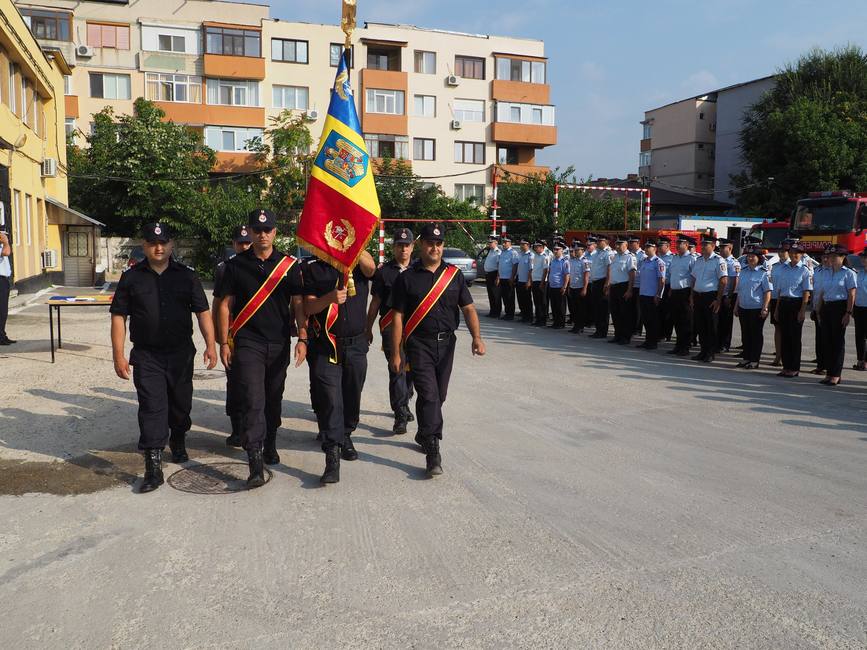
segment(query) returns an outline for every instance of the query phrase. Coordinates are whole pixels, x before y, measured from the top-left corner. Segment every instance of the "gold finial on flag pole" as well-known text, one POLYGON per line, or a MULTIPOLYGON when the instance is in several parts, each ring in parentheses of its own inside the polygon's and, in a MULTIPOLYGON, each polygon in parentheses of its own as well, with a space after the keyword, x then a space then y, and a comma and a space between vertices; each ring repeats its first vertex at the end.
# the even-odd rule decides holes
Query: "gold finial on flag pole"
POLYGON ((356 27, 356 20, 357 0, 343 0, 343 6, 341 24, 341 30, 346 34, 345 45, 345 49, 350 49, 352 35, 356 27))

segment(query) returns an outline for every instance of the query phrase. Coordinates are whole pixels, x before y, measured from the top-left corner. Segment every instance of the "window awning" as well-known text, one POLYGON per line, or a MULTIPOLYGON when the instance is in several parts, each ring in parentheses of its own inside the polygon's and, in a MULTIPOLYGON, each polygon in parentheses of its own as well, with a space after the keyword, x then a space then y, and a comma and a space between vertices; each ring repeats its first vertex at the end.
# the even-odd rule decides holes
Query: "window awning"
POLYGON ((104 224, 92 218, 65 205, 60 201, 49 196, 45 196, 46 203, 58 208, 59 214, 54 215, 52 210, 48 210, 48 222, 54 225, 88 225, 102 227, 106 227, 104 224))
POLYGON ((394 47, 404 48, 408 46, 408 41, 401 41, 370 38, 361 38, 361 43, 367 46, 394 47))

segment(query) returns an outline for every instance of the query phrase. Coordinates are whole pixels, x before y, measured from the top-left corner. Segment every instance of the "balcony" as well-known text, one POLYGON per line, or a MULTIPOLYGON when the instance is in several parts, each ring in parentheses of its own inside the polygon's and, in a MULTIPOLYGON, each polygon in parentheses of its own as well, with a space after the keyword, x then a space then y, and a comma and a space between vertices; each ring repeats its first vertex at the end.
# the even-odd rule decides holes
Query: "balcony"
POLYGON ((512 123, 504 122, 495 122, 492 126, 492 140, 498 143, 520 145, 530 145, 538 147, 546 147, 557 143, 557 127, 533 124, 512 123))
POLYGON ((367 133, 375 133, 391 135, 408 135, 407 97, 408 99, 408 76, 406 72, 379 70, 366 68, 361 71, 360 93, 361 97, 361 120, 363 131, 367 133), (384 90, 398 90, 404 92, 404 115, 399 115, 367 112, 367 88, 372 88, 384 90))
POLYGON ((78 96, 74 95, 65 95, 64 97, 65 117, 70 118, 77 118, 80 116, 79 111, 79 105, 78 96))
POLYGON ((641 140, 640 145, 640 151, 643 152, 650 151, 652 148, 652 141, 649 137, 641 140))
POLYGON ((224 78, 254 80, 265 80, 266 63, 264 58, 213 54, 205 54, 203 68, 205 76, 213 78, 224 78))
POLYGON ((264 128, 265 124, 265 109, 261 107, 251 107, 212 105, 193 103, 171 102, 156 101, 155 104, 166 113, 166 119, 180 124, 197 125, 211 124, 225 126, 235 126, 264 128))
POLYGON ((532 104, 540 104, 545 105, 550 104, 550 85, 546 84, 537 84, 518 81, 500 80, 494 80, 492 83, 492 99, 498 101, 505 101, 532 104))
POLYGON ((243 152, 216 152, 216 162, 213 171, 217 173, 230 173, 254 171, 258 168, 257 155, 253 153, 243 152))

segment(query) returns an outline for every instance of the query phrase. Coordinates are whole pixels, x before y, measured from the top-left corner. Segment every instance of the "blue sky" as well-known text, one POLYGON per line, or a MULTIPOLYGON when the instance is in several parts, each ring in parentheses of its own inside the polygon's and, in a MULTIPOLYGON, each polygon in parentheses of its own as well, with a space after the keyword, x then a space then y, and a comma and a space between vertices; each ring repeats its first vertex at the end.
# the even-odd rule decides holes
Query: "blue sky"
MULTIPOLYGON (((409 24, 462 31, 536 38, 545 40, 553 102, 557 105, 559 144, 541 151, 538 163, 563 167, 574 165, 579 176, 618 177, 637 170, 643 111, 680 99, 770 74, 813 46, 829 48, 851 43, 867 48, 867 2, 859 0, 721 0, 700 3, 693 0, 613 0, 599 2, 550 0, 358 0, 359 25, 365 21, 409 24)), ((334 23, 339 20, 341 0, 271 0, 271 16, 287 20, 334 23)))

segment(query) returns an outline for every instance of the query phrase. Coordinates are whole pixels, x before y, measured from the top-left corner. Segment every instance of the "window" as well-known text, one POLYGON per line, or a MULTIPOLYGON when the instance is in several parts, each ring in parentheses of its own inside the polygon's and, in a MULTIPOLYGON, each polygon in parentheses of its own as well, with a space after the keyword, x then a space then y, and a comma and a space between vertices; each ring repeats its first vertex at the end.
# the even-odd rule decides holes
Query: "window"
POLYGON ((87 257, 89 249, 89 238, 87 233, 79 231, 67 231, 66 235, 67 247, 66 253, 68 257, 87 257))
POLYGON ((146 73, 146 99, 153 101, 178 102, 189 103, 201 103, 201 77, 175 74, 146 73))
POLYGON ((21 78, 21 87, 22 121, 28 126, 33 126, 33 86, 31 81, 22 75, 21 78))
POLYGON ((131 99, 131 86, 130 75, 120 74, 98 73, 89 73, 91 97, 95 98, 114 99, 131 99))
POLYGON ((19 68, 17 64, 10 62, 8 67, 9 71, 9 87, 8 91, 9 99, 9 105, 11 112, 19 116, 19 101, 18 103, 19 87, 17 77, 19 73, 19 68))
POLYGON ((414 112, 415 116, 424 117, 436 117, 436 97, 429 95, 415 95, 414 100, 414 112))
POLYGON ((76 123, 75 118, 65 118, 65 132, 67 141, 74 139, 76 130, 76 123))
POLYGON ((416 73, 425 74, 436 74, 436 53, 427 51, 416 50, 414 54, 415 65, 414 69, 416 73))
POLYGON ((71 75, 64 75, 64 95, 73 95, 72 86, 72 79, 71 75))
POLYGON ((71 41, 70 30, 71 14, 67 13, 21 7, 20 10, 26 24, 37 39, 71 41))
POLYGON ((460 77, 472 79, 485 79, 485 60, 480 58, 461 56, 456 56, 455 61, 455 74, 460 77))
POLYGON ((643 124, 643 139, 651 139, 652 137, 652 125, 650 124, 643 124))
POLYGON ((453 107, 454 119, 466 122, 484 122, 485 101, 481 100, 469 100, 455 99, 453 107))
POLYGON ((484 143, 465 142, 457 141, 455 144, 455 163, 480 164, 484 164, 485 160, 484 149, 484 143))
POLYGON ((484 203, 485 199, 485 185, 473 184, 455 184, 455 199, 462 201, 468 201, 480 205, 484 203))
POLYGON ((25 194, 25 219, 26 243, 28 246, 32 244, 32 203, 33 199, 31 195, 25 194))
POLYGON ((278 61, 308 64, 308 41, 281 39, 272 39, 271 43, 272 49, 271 60, 278 61))
MULTIPOLYGON (((331 67, 338 67, 344 51, 344 45, 340 43, 330 43, 330 63, 331 67)), ((350 47, 349 65, 350 69, 354 67, 354 46, 350 47)))
POLYGON ((374 134, 365 134, 365 144, 371 158, 409 159, 409 141, 407 137, 401 136, 374 134))
POLYGON ((499 122, 542 125, 551 126, 555 125, 555 107, 551 106, 515 103, 511 102, 497 102, 496 107, 496 120, 499 122))
POLYGON ((158 49, 161 51, 184 53, 186 51, 185 40, 185 36, 180 36, 164 34, 158 34, 158 49))
POLYGON ((496 75, 498 80, 506 80, 542 84, 546 83, 546 63, 539 61, 531 61, 500 57, 496 57, 496 75))
POLYGON ((206 53, 211 54, 256 57, 261 57, 261 35, 259 31, 215 27, 207 26, 206 31, 206 53))
POLYGON ((404 92, 397 90, 368 89, 366 95, 366 111, 370 113, 376 113, 398 115, 404 115, 404 92))
POLYGON ((250 140, 263 137, 263 129, 258 128, 225 127, 217 126, 205 126, 205 144, 216 151, 227 152, 243 152, 248 151, 247 146, 250 140))
POLYGON ((14 243, 15 247, 20 246, 21 240, 21 192, 16 190, 13 193, 13 218, 15 231, 14 243))
POLYGON ((431 161, 435 160, 435 140, 431 139, 418 138, 414 138, 413 143, 413 159, 416 160, 431 161))
POLYGON ((223 105, 259 107, 259 83, 255 81, 243 81, 216 79, 207 79, 207 105, 223 105))
POLYGON ((651 165, 651 154, 650 150, 645 152, 641 152, 639 156, 639 167, 646 167, 651 165))
POLYGON ((87 44, 94 47, 122 49, 126 50, 130 49, 130 29, 128 25, 122 25, 95 23, 87 22, 87 44))
POLYGON ((382 48, 368 47, 367 52, 367 67, 371 69, 394 71, 401 71, 401 48, 382 48))
POLYGON ((305 87, 300 87, 273 85, 273 106, 276 108, 303 110, 308 110, 309 90, 305 87))
POLYGON ((518 149, 515 147, 498 147, 498 164, 503 165, 515 165, 519 164, 518 149))

